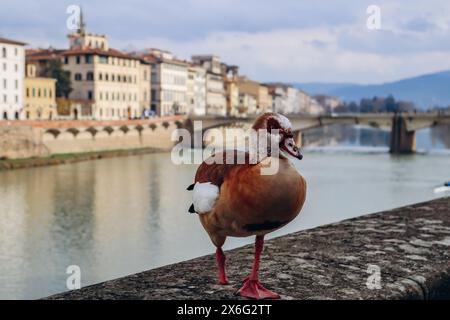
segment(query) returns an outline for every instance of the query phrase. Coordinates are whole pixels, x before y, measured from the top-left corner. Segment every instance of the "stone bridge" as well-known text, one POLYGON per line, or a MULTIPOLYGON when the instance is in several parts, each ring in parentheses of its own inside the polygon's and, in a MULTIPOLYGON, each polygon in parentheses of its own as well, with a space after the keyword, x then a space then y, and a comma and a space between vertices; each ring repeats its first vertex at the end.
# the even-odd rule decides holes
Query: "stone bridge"
MULTIPOLYGON (((301 145, 301 133, 306 130, 323 126, 337 124, 363 125, 391 131, 390 153, 410 153, 415 151, 416 147, 415 131, 441 124, 446 124, 450 125, 450 114, 446 113, 354 113, 356 114, 304 115, 288 115, 293 127, 296 137, 297 142, 301 145)), ((201 128, 202 134, 209 129, 220 127, 242 124, 247 126, 254 121, 255 117, 225 117, 203 116, 190 116, 184 124, 193 131, 193 121, 201 121, 201 128)))

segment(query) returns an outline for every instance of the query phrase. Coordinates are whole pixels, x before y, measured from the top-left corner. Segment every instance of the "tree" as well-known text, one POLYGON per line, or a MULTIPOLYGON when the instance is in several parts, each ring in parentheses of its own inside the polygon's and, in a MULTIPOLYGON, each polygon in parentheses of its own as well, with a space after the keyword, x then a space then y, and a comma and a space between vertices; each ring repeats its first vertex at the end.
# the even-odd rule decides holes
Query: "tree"
POLYGON ((60 59, 53 59, 55 60, 50 60, 43 72, 45 77, 48 77, 57 79, 56 86, 56 94, 55 92, 56 97, 63 97, 67 98, 72 90, 70 72, 63 70, 63 66, 60 59))

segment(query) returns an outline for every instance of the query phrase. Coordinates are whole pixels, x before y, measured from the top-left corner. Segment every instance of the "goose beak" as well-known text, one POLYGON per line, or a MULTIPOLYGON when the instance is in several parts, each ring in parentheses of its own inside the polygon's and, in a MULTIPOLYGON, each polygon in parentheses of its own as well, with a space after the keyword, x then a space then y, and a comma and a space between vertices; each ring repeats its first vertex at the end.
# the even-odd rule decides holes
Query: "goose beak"
POLYGON ((300 160, 304 159, 303 158, 303 155, 299 147, 296 146, 293 138, 289 137, 284 140, 284 143, 281 144, 281 148, 289 154, 294 157, 300 160))

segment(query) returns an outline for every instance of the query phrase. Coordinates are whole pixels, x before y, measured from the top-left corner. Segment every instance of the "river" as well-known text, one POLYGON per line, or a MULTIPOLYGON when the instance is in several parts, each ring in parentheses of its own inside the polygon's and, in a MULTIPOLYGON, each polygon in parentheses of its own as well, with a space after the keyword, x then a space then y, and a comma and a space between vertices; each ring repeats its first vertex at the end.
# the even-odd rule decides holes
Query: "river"
MULTIPOLYGON (((25 298, 38 298, 66 290, 67 267, 74 264, 80 267, 83 286, 215 252, 214 248, 200 224, 195 214, 188 214, 187 210, 191 202, 190 195, 185 189, 191 183, 196 169, 195 165, 176 166, 170 162, 170 153, 161 153, 99 160, 56 166, 0 172, 0 299, 25 298)), ((405 156, 394 156, 387 153, 388 133, 361 128, 320 129, 304 135, 304 141, 308 146, 304 151, 305 159, 295 165, 306 178, 309 186, 306 204, 300 216, 287 226, 271 235, 272 237, 369 213, 431 199, 446 194, 433 194, 433 188, 450 179, 450 154, 448 142, 430 129, 420 131, 417 138, 419 154, 405 156)), ((227 249, 253 242, 250 238, 241 239, 229 238, 225 245, 227 249)))

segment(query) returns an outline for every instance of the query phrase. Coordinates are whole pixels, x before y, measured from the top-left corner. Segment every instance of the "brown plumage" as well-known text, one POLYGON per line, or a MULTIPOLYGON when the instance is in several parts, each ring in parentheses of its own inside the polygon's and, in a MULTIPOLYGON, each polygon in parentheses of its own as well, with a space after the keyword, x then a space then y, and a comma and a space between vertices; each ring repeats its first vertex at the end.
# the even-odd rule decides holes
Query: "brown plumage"
MULTIPOLYGON (((251 275, 245 282, 243 288, 239 291, 241 295, 254 298, 277 298, 278 295, 262 287, 258 280, 259 256, 261 252, 264 235, 282 227, 294 219, 299 213, 304 203, 306 195, 306 181, 298 172, 285 155, 280 154, 278 158, 270 157, 265 161, 279 161, 279 170, 273 175, 261 175, 262 163, 251 164, 249 160, 249 154, 234 150, 230 150, 215 155, 214 159, 223 158, 223 164, 211 163, 207 160, 200 165, 195 176, 195 183, 204 183, 209 182, 219 187, 220 192, 211 210, 205 213, 199 214, 200 221, 217 249, 216 253, 219 269, 219 282, 228 283, 224 267, 225 257, 221 249, 227 236, 240 237, 256 235, 255 264, 251 275), (245 164, 226 164, 236 162, 238 155, 245 158, 245 164)), ((286 118, 274 113, 268 113, 259 117, 255 122, 253 129, 280 129, 280 150, 301 159, 300 151, 293 143, 291 128, 286 127, 286 118)))

